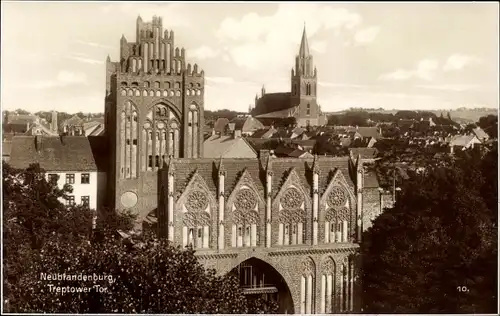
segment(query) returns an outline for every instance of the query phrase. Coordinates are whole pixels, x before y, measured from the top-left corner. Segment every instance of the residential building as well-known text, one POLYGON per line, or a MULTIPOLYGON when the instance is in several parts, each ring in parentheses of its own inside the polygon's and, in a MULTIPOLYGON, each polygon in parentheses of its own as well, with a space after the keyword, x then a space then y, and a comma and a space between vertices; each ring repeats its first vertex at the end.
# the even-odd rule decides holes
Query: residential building
POLYGON ((482 144, 482 142, 478 139, 476 135, 472 134, 473 135, 461 135, 453 136, 450 141, 449 144, 450 149, 450 153, 452 153, 456 150, 465 150, 474 148, 474 147, 482 144))
MULTIPOLYGON (((11 151, 9 164, 15 168, 27 168, 31 164, 38 163, 42 169, 44 169, 48 180, 57 179, 57 184, 61 188, 66 184, 70 184, 74 190, 69 196, 69 200, 61 200, 61 202, 68 204, 88 204, 91 209, 97 209, 103 206, 105 202, 106 182, 106 174, 104 168, 98 168, 98 162, 103 160, 102 151, 100 155, 97 150, 93 151, 89 138, 74 136, 48 137, 38 135, 36 136, 13 136, 11 143, 11 151)), ((102 138, 101 143, 106 141, 102 138)))
POLYGON ((258 120, 251 116, 245 116, 243 117, 239 117, 235 118, 230 122, 235 124, 234 128, 237 130, 241 130, 242 134, 246 136, 250 136, 256 131, 264 128, 264 125, 258 120))

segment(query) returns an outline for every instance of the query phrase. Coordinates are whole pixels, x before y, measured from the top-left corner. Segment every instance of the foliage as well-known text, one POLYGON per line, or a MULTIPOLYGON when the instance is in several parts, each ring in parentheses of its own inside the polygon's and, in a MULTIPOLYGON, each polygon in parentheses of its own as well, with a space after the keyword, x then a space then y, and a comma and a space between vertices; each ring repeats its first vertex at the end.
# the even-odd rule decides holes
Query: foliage
POLYGON ((480 118, 478 124, 489 136, 494 138, 498 138, 498 117, 495 115, 493 115, 489 114, 491 115, 484 116, 480 118))
POLYGON ((67 207, 58 201, 72 191, 71 187, 58 188, 55 181, 47 182, 43 170, 37 165, 32 165, 26 170, 16 170, 3 163, 3 219, 4 307, 7 312, 92 313, 222 313, 273 312, 273 305, 268 302, 248 302, 239 287, 239 277, 234 275, 216 275, 214 270, 206 270, 198 261, 192 249, 185 250, 175 247, 147 232, 141 235, 131 234, 129 238, 124 239, 116 233, 117 229, 128 231, 132 226, 133 217, 126 214, 121 215, 114 212, 100 212, 103 219, 94 230, 92 226, 93 211, 83 206, 67 207), (61 280, 47 279, 47 275, 61 275, 61 280), (83 278, 66 280, 63 275, 83 278))
POLYGON ((497 285, 496 281, 497 261, 497 152, 496 147, 482 159, 478 153, 472 151, 454 161, 448 166, 429 166, 423 174, 414 174, 403 185, 402 191, 394 208, 387 210, 374 221, 373 226, 364 234, 361 249, 363 258, 364 312, 371 313, 495 313, 497 300, 497 285), (457 288, 466 286, 467 290, 462 292, 457 288))
POLYGON ((342 146, 338 137, 325 134, 317 137, 315 145, 313 149, 313 152, 318 155, 324 155, 340 157, 343 156, 348 156, 349 152, 348 148, 342 146))

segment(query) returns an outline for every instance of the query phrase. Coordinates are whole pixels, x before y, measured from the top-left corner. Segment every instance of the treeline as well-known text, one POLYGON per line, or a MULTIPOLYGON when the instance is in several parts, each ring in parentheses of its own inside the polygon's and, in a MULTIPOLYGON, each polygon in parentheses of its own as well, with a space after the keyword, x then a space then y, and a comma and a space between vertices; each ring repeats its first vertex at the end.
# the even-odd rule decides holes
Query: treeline
POLYGON ((347 126, 373 126, 379 122, 396 123, 401 120, 414 120, 418 121, 423 119, 427 121, 430 117, 437 125, 452 125, 457 124, 451 119, 449 111, 445 117, 443 113, 439 116, 434 113, 427 111, 411 111, 407 110, 399 111, 394 114, 390 113, 370 112, 363 110, 351 110, 341 114, 336 114, 328 116, 328 125, 347 126))
POLYGON ((231 121, 231 120, 235 118, 239 115, 243 115, 248 113, 240 112, 238 112, 226 109, 222 109, 222 110, 213 111, 207 110, 204 111, 204 115, 206 124, 209 124, 210 122, 214 123, 218 118, 226 118, 231 121))

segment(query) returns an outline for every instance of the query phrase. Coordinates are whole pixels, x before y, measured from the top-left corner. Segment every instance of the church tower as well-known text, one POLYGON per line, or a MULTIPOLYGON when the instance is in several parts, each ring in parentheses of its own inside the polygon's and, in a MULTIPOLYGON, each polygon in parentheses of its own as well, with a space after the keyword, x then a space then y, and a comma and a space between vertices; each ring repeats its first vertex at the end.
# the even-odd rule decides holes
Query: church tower
POLYGON ((154 16, 152 21, 144 22, 140 16, 136 21, 135 42, 128 41, 124 35, 120 39, 120 60, 114 63, 108 56, 106 63, 105 127, 110 147, 110 166, 114 166, 108 176, 108 185, 113 197, 109 206, 118 210, 128 209, 143 216, 157 207, 157 172, 171 156, 175 158, 195 158, 202 157, 204 116, 204 72, 199 70, 197 65, 192 66, 186 62, 185 49, 175 46, 173 31, 164 30, 161 17, 154 16))
POLYGON ((298 107, 295 114, 299 126, 316 125, 320 125, 319 119, 320 113, 317 102, 317 71, 313 64, 313 57, 310 53, 307 38, 305 24, 300 45, 300 49, 295 61, 295 69, 292 68, 291 73, 291 98, 292 106, 298 107))

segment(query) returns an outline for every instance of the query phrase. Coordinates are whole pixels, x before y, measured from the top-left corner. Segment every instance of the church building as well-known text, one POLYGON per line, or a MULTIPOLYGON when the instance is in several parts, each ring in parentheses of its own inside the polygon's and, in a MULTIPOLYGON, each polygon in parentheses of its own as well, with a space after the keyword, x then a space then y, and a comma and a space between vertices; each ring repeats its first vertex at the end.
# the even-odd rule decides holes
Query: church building
POLYGON ((305 26, 304 27, 299 52, 295 60, 295 69, 291 69, 291 92, 279 93, 266 93, 265 87, 262 87, 260 99, 256 94, 255 101, 255 106, 251 112, 253 116, 266 123, 272 123, 282 119, 294 117, 300 127, 325 125, 327 121, 326 115, 322 113, 321 109, 317 101, 317 89, 318 81, 317 70, 313 63, 313 57, 310 53, 308 43, 305 26))

